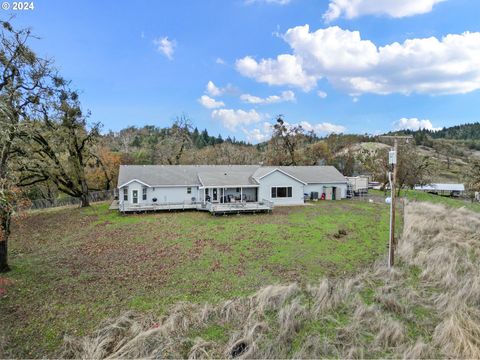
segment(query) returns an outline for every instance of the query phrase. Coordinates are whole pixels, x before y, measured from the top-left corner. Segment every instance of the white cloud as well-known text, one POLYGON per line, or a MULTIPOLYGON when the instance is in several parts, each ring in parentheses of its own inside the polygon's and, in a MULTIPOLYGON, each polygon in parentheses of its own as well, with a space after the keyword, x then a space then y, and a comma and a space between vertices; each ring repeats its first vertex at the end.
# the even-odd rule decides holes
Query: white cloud
POLYGON ((206 108, 211 109, 213 109, 225 106, 224 102, 220 101, 216 101, 216 100, 206 95, 202 95, 198 100, 200 104, 206 108))
POLYGON ((318 89, 317 94, 320 98, 325 99, 328 95, 327 93, 321 90, 319 90, 318 89))
POLYGON ((171 60, 173 59, 173 55, 176 45, 176 41, 174 40, 169 40, 167 36, 162 38, 157 38, 153 40, 154 45, 157 47, 157 51, 158 51, 164 54, 167 58, 171 60))
POLYGON ((307 91, 312 89, 316 83, 316 78, 312 76, 308 76, 303 70, 301 65, 298 61, 297 57, 287 54, 282 54, 277 57, 277 59, 263 59, 259 62, 249 56, 243 58, 236 61, 236 68, 244 76, 256 79, 257 81, 266 83, 270 85, 291 85, 299 87, 307 91))
POLYGON ((455 94, 471 92, 480 88, 480 33, 449 34, 440 39, 434 37, 417 39, 409 39, 401 43, 395 42, 378 48, 372 41, 362 39, 358 31, 344 30, 336 26, 311 32, 308 25, 290 28, 283 37, 292 49, 293 54, 282 54, 273 59, 264 59, 257 61, 249 56, 237 60, 236 65, 238 71, 243 75, 271 85, 292 85, 308 91, 315 87, 318 80, 324 77, 334 86, 354 96, 364 93, 386 94, 395 93, 455 94))
POLYGON ((353 97, 352 100, 355 104, 356 103, 359 101, 359 98, 357 97, 353 97))
POLYGON ((395 18, 400 18, 432 12, 434 5, 446 0, 330 0, 329 6, 327 11, 322 17, 328 22, 332 21, 340 17, 344 17, 350 19, 366 15, 386 15, 395 18))
POLYGON ((247 141, 253 143, 257 143, 266 141, 270 139, 272 135, 272 126, 269 122, 264 122, 262 126, 262 127, 249 130, 245 128, 242 128, 243 133, 245 134, 247 141))
POLYGON ((224 127, 230 130, 234 131, 239 126, 245 126, 253 124, 258 122, 262 120, 262 115, 258 113, 253 109, 249 111, 229 109, 219 109, 212 111, 211 115, 213 119, 220 121, 224 127))
POLYGON ((206 91, 209 95, 214 96, 220 96, 223 94, 223 90, 219 88, 211 81, 207 82, 206 91))
POLYGON ((242 94, 240 97, 241 101, 252 104, 268 104, 284 102, 293 102, 296 100, 294 91, 286 90, 288 91, 284 91, 279 95, 273 95, 263 98, 255 96, 248 94, 242 94))
POLYGON ((218 64, 223 65, 227 64, 226 63, 223 58, 217 57, 219 58, 216 58, 215 62, 218 64))
POLYGON ((341 133, 345 132, 346 128, 344 126, 340 125, 333 124, 326 122, 316 124, 312 124, 306 121, 302 121, 299 125, 301 125, 304 130, 309 131, 313 131, 316 133, 324 133, 328 134, 333 133, 341 133))
POLYGON ((222 88, 217 86, 211 81, 210 80, 207 84, 205 92, 209 95, 215 97, 221 96, 227 93, 233 94, 233 93, 237 92, 237 91, 233 85, 229 84, 225 87, 222 88))
POLYGON ((441 127, 435 128, 437 127, 434 127, 431 121, 426 119, 420 120, 417 118, 401 118, 401 119, 394 123, 394 129, 397 130, 417 130, 424 129, 428 130, 435 131, 441 130, 441 127))

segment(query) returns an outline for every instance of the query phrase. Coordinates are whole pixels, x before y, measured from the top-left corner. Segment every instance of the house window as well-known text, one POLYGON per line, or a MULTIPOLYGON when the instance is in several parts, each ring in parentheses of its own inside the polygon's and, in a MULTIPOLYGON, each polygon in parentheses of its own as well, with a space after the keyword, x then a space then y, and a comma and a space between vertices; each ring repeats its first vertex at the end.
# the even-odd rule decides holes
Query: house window
POLYGON ((142 200, 145 201, 147 200, 147 188, 145 187, 143 187, 142 192, 142 200))
POLYGON ((274 198, 291 198, 292 196, 292 187, 272 187, 271 190, 271 197, 274 198))
POLYGON ((191 191, 192 193, 191 187, 187 187, 187 194, 191 194, 191 191))
POLYGON ((238 193, 240 192, 240 188, 237 187, 236 190, 237 194, 238 193))
POLYGON ((123 188, 123 199, 124 201, 128 201, 128 188, 123 188))

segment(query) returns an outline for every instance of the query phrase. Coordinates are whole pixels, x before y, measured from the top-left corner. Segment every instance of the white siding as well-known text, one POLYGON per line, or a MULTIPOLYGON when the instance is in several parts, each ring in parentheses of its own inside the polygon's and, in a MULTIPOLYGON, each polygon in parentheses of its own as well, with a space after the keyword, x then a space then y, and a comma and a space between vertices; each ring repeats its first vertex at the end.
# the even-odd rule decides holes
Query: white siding
POLYGON ((319 198, 321 198, 322 193, 325 192, 324 188, 327 187, 333 187, 340 188, 341 194, 341 198, 346 198, 347 186, 347 184, 343 183, 336 183, 320 184, 316 184, 310 183, 304 187, 304 192, 308 194, 309 198, 311 192, 318 192, 319 194, 319 198))
POLYGON ((124 198, 123 193, 123 188, 128 188, 128 200, 125 204, 133 204, 132 200, 133 198, 133 191, 138 190, 138 204, 153 204, 153 198, 157 199, 156 204, 167 203, 184 203, 182 202, 190 203, 195 196, 197 202, 199 199, 198 186, 192 186, 190 195, 187 192, 187 186, 170 187, 147 187, 147 199, 143 201, 142 192, 144 187, 145 186, 138 182, 134 181, 125 187, 119 189, 119 202, 122 203, 124 198))
POLYGON ((259 202, 263 199, 271 201, 277 205, 299 205, 304 203, 303 194, 303 190, 304 184, 286 175, 279 171, 275 171, 260 179, 259 196, 259 202), (284 187, 282 186, 292 187, 292 198, 271 198, 271 188, 274 187, 284 187))
POLYGON ((165 203, 181 203, 183 202, 188 203, 192 202, 192 198, 195 198, 195 201, 200 201, 199 195, 199 191, 197 186, 192 186, 190 195, 187 191, 188 187, 186 186, 179 186, 177 187, 161 187, 149 188, 147 191, 147 203, 153 203, 153 198, 157 199, 156 203, 160 204, 165 203))

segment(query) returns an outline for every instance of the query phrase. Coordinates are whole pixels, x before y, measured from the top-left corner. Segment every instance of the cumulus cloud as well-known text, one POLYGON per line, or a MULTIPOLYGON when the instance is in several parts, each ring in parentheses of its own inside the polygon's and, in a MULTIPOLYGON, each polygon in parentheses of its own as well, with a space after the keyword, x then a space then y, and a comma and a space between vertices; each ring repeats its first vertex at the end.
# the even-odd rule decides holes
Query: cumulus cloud
POLYGON ((326 134, 335 133, 341 133, 345 132, 346 128, 344 126, 340 125, 332 124, 328 122, 325 122, 316 124, 312 124, 306 121, 302 121, 299 125, 301 125, 304 130, 309 131, 313 131, 316 133, 322 133, 326 134))
POLYGON ((220 101, 216 101, 216 100, 212 98, 207 95, 202 95, 198 100, 200 104, 206 108, 211 109, 213 109, 225 106, 224 102, 220 101))
POLYGON ((340 17, 344 17, 350 19, 366 15, 386 15, 395 18, 400 18, 432 12, 434 5, 446 0, 330 0, 328 9, 322 17, 328 22, 332 21, 340 17))
POLYGON ((288 91, 284 91, 279 95, 273 95, 263 98, 255 96, 248 94, 242 94, 240 97, 241 101, 252 104, 268 104, 284 102, 293 102, 296 100, 294 91, 286 90, 288 91))
POLYGON ((325 99, 328 95, 327 93, 321 90, 319 90, 318 89, 317 94, 320 98, 325 99))
POLYGON ((209 95, 214 96, 220 96, 222 95, 224 91, 220 88, 215 85, 212 81, 207 82, 206 91, 209 95))
POLYGON ((434 127, 431 121, 427 119, 420 120, 417 118, 401 118, 401 119, 394 123, 394 129, 398 131, 399 130, 418 130, 423 129, 427 130, 436 131, 441 130, 441 127, 435 128, 437 127, 434 127))
POLYGON ((211 117, 215 120, 220 121, 224 127, 230 130, 234 131, 239 126, 245 126, 260 122, 262 118, 261 114, 258 113, 253 109, 249 111, 245 111, 240 109, 236 110, 232 109, 219 109, 212 111, 211 117))
POLYGON ((289 54, 283 54, 274 59, 263 59, 258 62, 252 57, 248 56, 245 57, 236 61, 236 69, 244 76, 256 79, 257 81, 266 83, 270 85, 294 85, 307 91, 312 89, 316 84, 316 77, 307 75, 302 68, 302 66, 297 57, 289 54))
POLYGON ((354 96, 364 93, 386 94, 395 93, 454 94, 467 93, 480 88, 480 32, 467 32, 460 34, 449 34, 440 39, 434 37, 409 39, 401 43, 395 42, 378 48, 372 41, 362 39, 359 32, 342 29, 336 26, 311 32, 308 25, 290 28, 283 37, 292 49, 292 54, 281 54, 275 58, 256 60, 249 55, 236 61, 236 68, 243 75, 271 85, 292 85, 308 91, 315 87, 318 80, 324 77, 334 86, 354 96))
POLYGON ((232 93, 230 94, 237 92, 237 90, 230 84, 229 84, 225 87, 222 88, 217 86, 211 81, 210 80, 207 84, 205 92, 209 95, 213 97, 216 97, 221 96, 227 93, 232 93))
POLYGON ((156 46, 157 50, 167 57, 168 59, 172 60, 173 58, 174 51, 176 46, 176 41, 174 40, 169 40, 168 37, 164 37, 160 38, 157 38, 153 40, 154 45, 156 46))
POLYGON ((264 122, 261 127, 259 127, 249 130, 245 128, 242 128, 242 130, 245 135, 248 142, 253 143, 257 143, 266 141, 270 139, 272 135, 272 126, 269 122, 264 122))

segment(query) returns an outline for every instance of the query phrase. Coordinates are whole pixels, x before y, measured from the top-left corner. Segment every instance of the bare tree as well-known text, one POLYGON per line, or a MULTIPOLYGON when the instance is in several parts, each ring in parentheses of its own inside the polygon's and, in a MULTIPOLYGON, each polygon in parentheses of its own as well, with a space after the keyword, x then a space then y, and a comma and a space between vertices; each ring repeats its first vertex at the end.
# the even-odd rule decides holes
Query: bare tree
MULTIPOLYGON (((405 187, 412 188, 416 185, 428 183, 435 170, 434 165, 428 157, 420 155, 413 144, 402 144, 398 147, 397 160, 397 166, 398 170, 396 183, 398 194, 405 187)), ((383 183, 384 188, 388 182, 387 173, 389 168, 388 159, 388 148, 384 148, 371 151, 366 150, 362 151, 358 158, 364 169, 372 174, 375 180, 383 183)))
POLYGON ((268 145, 266 157, 267 162, 273 165, 296 165, 301 161, 300 152, 301 147, 305 140, 305 136, 304 129, 299 125, 288 125, 283 119, 282 115, 279 115, 273 127, 273 135, 268 145))
POLYGON ((184 154, 192 145, 191 133, 193 128, 189 119, 184 115, 177 118, 164 138, 159 143, 156 147, 156 151, 157 163, 173 165, 179 165, 184 154))
POLYGON ((0 272, 8 271, 8 241, 11 230, 11 222, 13 213, 19 202, 19 192, 16 187, 16 181, 12 169, 12 161, 25 152, 18 146, 19 137, 24 130, 23 123, 32 111, 48 93, 44 85, 45 80, 51 72, 50 62, 37 57, 27 44, 32 37, 30 29, 15 30, 8 21, 0 21, 0 105, 1 109, 0 118, 0 272))
POLYGON ((54 78, 55 86, 51 100, 48 105, 42 104, 40 111, 41 118, 28 121, 28 130, 22 138, 29 154, 28 158, 23 158, 18 168, 22 175, 19 184, 24 187, 48 180, 54 182, 60 191, 74 197, 80 198, 82 207, 89 206, 89 188, 86 175, 86 166, 95 157, 92 148, 99 136, 100 124, 93 124, 88 130, 87 117, 82 112, 77 93, 69 89, 67 84, 62 78, 54 78))

